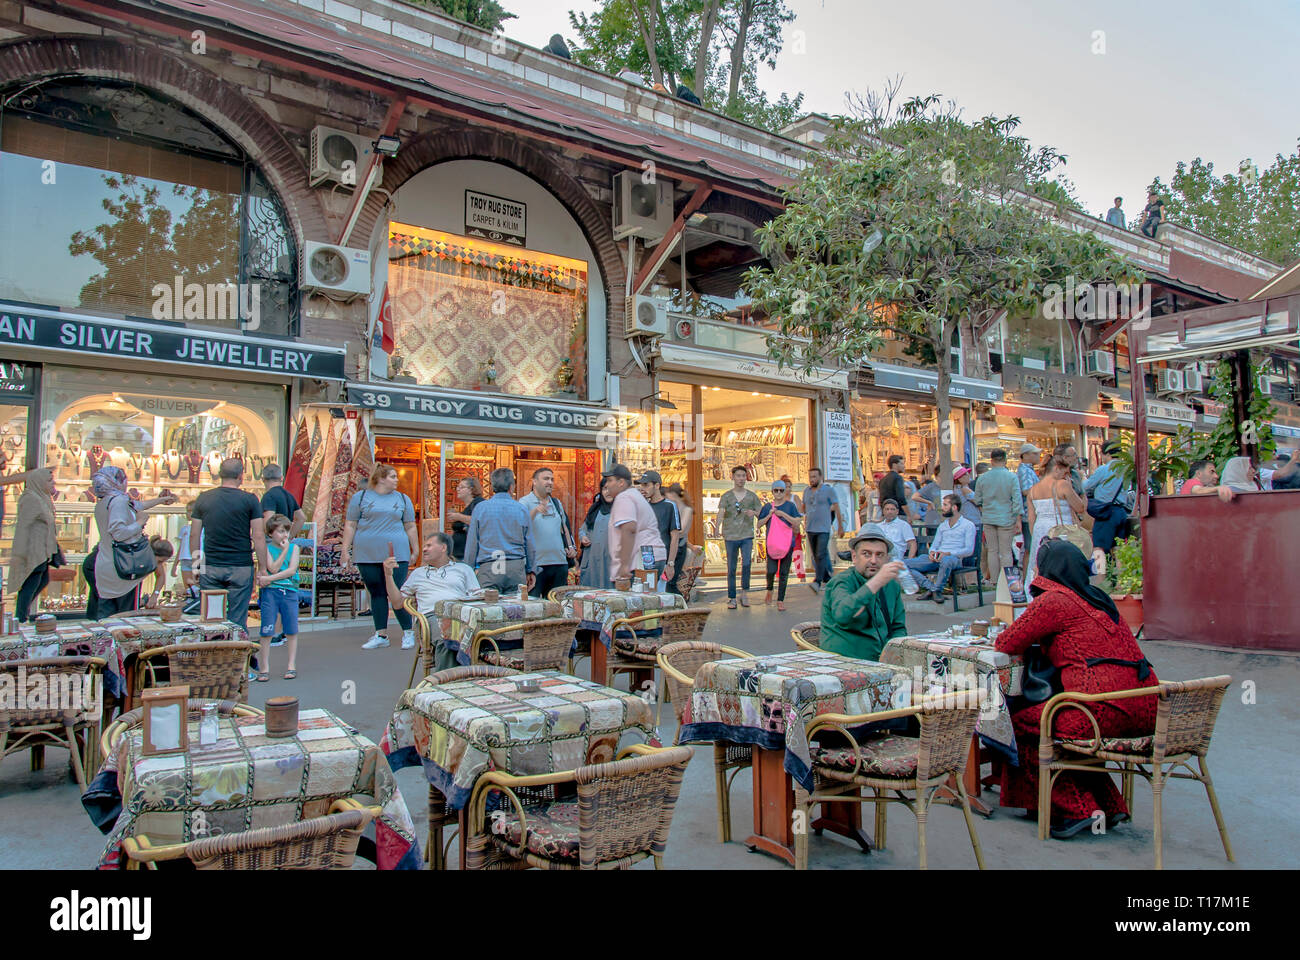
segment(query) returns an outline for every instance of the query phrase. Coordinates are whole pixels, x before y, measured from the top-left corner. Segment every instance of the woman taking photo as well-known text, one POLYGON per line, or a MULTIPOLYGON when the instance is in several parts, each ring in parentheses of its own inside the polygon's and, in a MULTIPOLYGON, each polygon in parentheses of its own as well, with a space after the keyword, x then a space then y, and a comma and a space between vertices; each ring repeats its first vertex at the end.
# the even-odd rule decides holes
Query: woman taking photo
POLYGON ((606 589, 611 587, 609 546, 608 541, 609 518, 612 505, 612 497, 608 496, 608 480, 594 498, 579 531, 579 540, 582 550, 579 572, 580 576, 579 582, 582 586, 606 589))
POLYGON ((680 483, 673 483, 663 492, 675 505, 679 513, 681 534, 676 555, 673 559, 674 576, 667 586, 667 592, 676 594, 680 593, 678 584, 688 557, 688 542, 694 510, 689 496, 680 483))
MULTIPOLYGON (((995 641, 996 649, 1012 656, 1022 655, 1036 643, 1058 671, 1062 690, 1083 693, 1102 693, 1156 686, 1159 681, 1108 593, 1090 584, 1091 566, 1077 546, 1063 540, 1046 540, 1037 559, 1038 574, 1028 588, 1033 601, 995 641)), ((1102 772, 1060 771, 1052 787, 1051 835, 1064 840, 1091 826, 1095 810, 1105 814, 1107 829, 1129 818, 1129 811, 1109 775, 1102 772)), ((1000 804, 1038 811, 1038 743, 1043 702, 1012 711, 1020 766, 1003 765, 1000 804)), ((1139 737, 1153 734, 1157 705, 1155 696, 1142 696, 1113 702, 1088 704, 1104 737, 1139 737)), ((1078 710, 1061 710, 1054 719, 1053 736, 1091 741, 1095 734, 1089 718, 1078 710)))
POLYGON ((1087 504, 1074 490, 1070 478, 1070 465, 1062 458, 1053 456, 1049 460, 1043 477, 1027 491, 1028 521, 1032 542, 1028 545, 1025 582, 1032 582, 1035 568, 1034 564, 1040 544, 1046 540, 1048 531, 1057 526, 1075 526, 1082 532, 1081 518, 1087 516, 1087 504))
POLYGON ((765 605, 771 603, 774 578, 779 576, 777 598, 777 610, 785 611, 784 600, 795 544, 800 532, 801 516, 797 507, 789 499, 789 492, 785 483, 779 480, 772 484, 773 502, 763 505, 757 517, 760 526, 766 525, 766 584, 765 605))
POLYGON ((127 481, 125 472, 121 467, 105 466, 92 476, 92 488, 96 501, 94 513, 99 536, 94 565, 94 583, 88 584, 94 615, 88 614, 91 619, 100 619, 139 608, 137 589, 145 578, 125 579, 118 574, 112 547, 114 543, 128 544, 141 540, 148 511, 155 505, 172 503, 176 498, 171 494, 148 501, 132 501, 126 493, 127 481))
MULTIPOLYGON (((355 564, 370 596, 371 612, 375 633, 362 645, 362 649, 373 649, 388 646, 389 603, 385 583, 383 561, 391 555, 398 561, 393 574, 395 584, 400 588, 406 579, 411 558, 419 554, 416 516, 410 498, 396 490, 398 479, 396 468, 383 463, 375 465, 366 487, 352 496, 347 508, 339 565, 346 568, 355 564)), ((402 649, 414 649, 415 639, 410 613, 400 607, 394 613, 403 630, 402 649)))
POLYGON ((16 589, 15 617, 20 622, 28 621, 31 604, 49 583, 49 568, 63 566, 64 559, 57 540, 53 501, 55 491, 52 470, 44 468, 27 473, 24 491, 18 500, 15 529, 12 539, 13 548, 10 559, 8 581, 11 589, 16 589))

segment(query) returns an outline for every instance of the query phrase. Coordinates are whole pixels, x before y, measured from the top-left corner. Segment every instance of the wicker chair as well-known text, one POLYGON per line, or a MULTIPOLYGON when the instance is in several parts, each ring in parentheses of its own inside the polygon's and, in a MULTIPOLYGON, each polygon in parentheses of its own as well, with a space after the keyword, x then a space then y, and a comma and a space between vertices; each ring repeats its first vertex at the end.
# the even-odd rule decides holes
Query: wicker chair
MULTIPOLYGON (((875 848, 885 850, 887 804, 902 803, 917 817, 919 867, 927 868, 926 819, 936 791, 953 777, 979 868, 984 870, 984 862, 962 777, 984 691, 965 690, 927 699, 915 706, 855 716, 820 714, 807 724, 806 732, 810 743, 816 734, 836 730, 848 740, 848 746, 815 744, 813 748, 814 791, 810 794, 795 783, 795 803, 804 823, 810 823, 810 812, 815 803, 835 802, 876 803, 875 848), (855 739, 849 729, 868 723, 916 715, 920 725, 919 738, 888 735, 855 739), (861 796, 862 788, 870 788, 874 796, 861 796)), ((808 869, 808 830, 795 830, 796 869, 808 869)))
MULTIPOLYGON (((105 760, 115 751, 122 736, 131 729, 143 724, 143 707, 138 707, 120 715, 106 727, 99 742, 101 758, 105 760)), ((187 720, 196 721, 201 719, 203 705, 216 703, 218 715, 225 717, 264 717, 264 712, 260 709, 230 700, 217 700, 206 698, 190 698, 187 703, 187 720)))
MULTIPOLYGON (((458 817, 456 813, 447 809, 444 795, 430 784, 428 788, 428 831, 424 859, 431 869, 440 870, 446 869, 446 853, 456 835, 455 830, 458 824, 458 817), (454 830, 444 844, 442 831, 449 826, 454 830)), ((431 686, 465 680, 516 675, 518 671, 503 667, 478 664, 458 667, 430 674, 422 681, 431 686)))
MULTIPOLYGON (((612 686, 618 673, 630 673, 632 677, 630 689, 636 693, 638 689, 637 679, 648 675, 639 689, 654 689, 654 674, 659 649, 666 644, 700 640, 711 612, 709 607, 695 607, 682 610, 662 611, 630 618, 618 618, 611 626, 613 641, 606 663, 605 686, 612 686), (657 624, 662 633, 658 638, 636 637, 636 628, 648 622, 657 624)), ((661 688, 656 697, 656 729, 659 721, 659 706, 664 698, 661 688)))
POLYGON ((126 869, 155 869, 158 862, 188 859, 197 870, 345 870, 351 868, 360 838, 371 821, 381 813, 380 807, 366 807, 351 799, 335 801, 327 815, 290 824, 204 838, 186 843, 154 847, 146 835, 124 838, 122 846, 127 859, 126 869))
MULTIPOLYGON (((567 668, 570 674, 575 674, 577 661, 592 656, 590 647, 592 634, 588 631, 575 632, 575 642, 570 655, 567 668)), ((579 591, 593 589, 589 586, 577 585, 567 585, 555 588, 547 595, 549 600, 562 604, 566 595, 579 591)))
POLYGON ((470 651, 471 663, 482 663, 522 671, 565 670, 569 664, 576 631, 580 621, 576 619, 555 618, 517 623, 491 630, 480 630, 474 634, 470 651), (502 635, 522 633, 523 647, 501 650, 496 639, 502 635), (492 650, 482 651, 485 643, 491 646, 492 650))
POLYGON ((588 590, 593 588, 580 585, 567 585, 553 588, 546 598, 551 601, 562 603, 564 597, 571 593, 579 591, 588 590))
POLYGON ((821 625, 820 621, 806 621, 796 624, 791 630, 791 635, 797 648, 812 651, 820 650, 820 641, 821 625))
POLYGON ((478 778, 468 807, 467 861, 476 868, 623 869, 650 856, 660 869, 675 805, 687 765, 694 754, 690 747, 654 748, 639 744, 623 750, 615 761, 546 775, 518 777, 500 772, 489 772, 478 778), (494 794, 506 800, 505 806, 488 814, 487 801, 494 794), (571 784, 576 790, 576 797, 556 789, 571 784))
MULTIPOLYGON (((703 664, 729 656, 739 658, 751 658, 751 654, 738 649, 710 642, 689 641, 668 644, 660 648, 657 659, 678 720, 678 731, 674 743, 679 743, 686 704, 694 685, 694 678, 703 664)), ((753 747, 726 741, 714 741, 715 782, 717 797, 719 834, 720 842, 725 843, 731 840, 731 813, 729 792, 732 783, 741 770, 753 767, 753 747)))
POLYGON ((1062 770, 1096 771, 1114 763, 1122 776, 1124 800, 1132 811, 1133 776, 1140 776, 1151 782, 1154 804, 1155 869, 1163 869, 1163 821, 1162 796, 1166 780, 1192 779, 1204 784, 1228 862, 1234 861, 1229 837, 1205 759, 1224 695, 1233 678, 1227 675, 1181 682, 1162 682, 1158 686, 1097 694, 1065 692, 1051 698, 1042 711, 1040 728, 1038 825, 1040 840, 1049 838, 1052 784, 1062 770), (1105 738, 1087 704, 1158 695, 1156 722, 1153 735, 1128 738, 1105 738), (1089 740, 1054 739, 1051 730, 1056 713, 1066 709, 1080 710, 1091 722, 1095 735, 1089 740), (1196 757, 1199 772, 1191 768, 1191 757, 1196 757), (1172 772, 1181 766, 1186 772, 1172 772))
POLYGON ((230 699, 247 703, 249 663, 251 657, 258 649, 258 644, 247 641, 222 641, 190 644, 176 644, 144 650, 136 657, 134 694, 128 707, 135 708, 144 689, 158 685, 156 674, 158 663, 168 667, 168 685, 189 685, 191 697, 220 700, 230 699))
POLYGON ((423 665, 423 676, 433 672, 435 654, 433 633, 428 618, 419 611, 415 596, 405 599, 404 608, 411 616, 417 640, 417 648, 407 688, 412 688, 415 684, 417 670, 423 665))
POLYGON ((6 678, 9 691, 15 697, 28 695, 33 680, 39 677, 47 692, 65 702, 39 707, 19 706, 16 698, 12 708, 0 707, 0 759, 23 750, 31 750, 31 771, 43 769, 45 747, 50 744, 69 749, 74 776, 83 793, 98 767, 95 747, 100 735, 103 695, 102 676, 105 660, 97 657, 76 656, 32 659, 0 662, 0 677, 6 678))

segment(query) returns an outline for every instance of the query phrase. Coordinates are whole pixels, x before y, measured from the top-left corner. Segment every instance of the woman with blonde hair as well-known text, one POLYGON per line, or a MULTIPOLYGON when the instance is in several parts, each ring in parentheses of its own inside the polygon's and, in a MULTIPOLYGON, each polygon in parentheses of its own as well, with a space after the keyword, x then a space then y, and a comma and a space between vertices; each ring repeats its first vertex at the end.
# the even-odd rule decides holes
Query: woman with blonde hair
MULTIPOLYGON (((398 476, 396 468, 389 464, 377 463, 370 476, 368 486, 354 494, 347 507, 339 565, 346 568, 355 564, 370 596, 370 609, 375 632, 362 646, 363 650, 389 646, 387 634, 389 606, 383 563, 390 555, 396 559, 397 565, 393 572, 395 584, 400 588, 405 581, 411 560, 419 556, 417 516, 410 498, 397 490, 398 476)), ((403 630, 402 649, 411 649, 416 645, 410 614, 400 607, 394 613, 403 630)))

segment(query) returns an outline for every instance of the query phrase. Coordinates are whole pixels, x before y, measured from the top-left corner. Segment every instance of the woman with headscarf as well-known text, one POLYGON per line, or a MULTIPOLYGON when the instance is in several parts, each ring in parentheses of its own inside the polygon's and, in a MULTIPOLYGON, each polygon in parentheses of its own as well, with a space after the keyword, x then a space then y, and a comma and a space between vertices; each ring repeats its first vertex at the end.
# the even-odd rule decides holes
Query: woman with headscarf
POLYGON ((129 543, 141 539, 148 510, 156 504, 174 502, 175 497, 171 494, 149 501, 131 501, 126 492, 127 479, 124 469, 106 465, 92 476, 92 489, 96 499, 94 515, 100 539, 94 564, 94 582, 91 594, 95 608, 92 619, 99 619, 135 609, 139 606, 137 590, 143 578, 130 580, 122 578, 117 572, 111 547, 113 543, 129 543))
POLYGON ((1258 481, 1258 470, 1248 457, 1239 456, 1228 459, 1221 476, 1221 484, 1238 493, 1258 491, 1262 489, 1258 481))
POLYGON ((27 473, 24 491, 19 497, 8 577, 11 588, 17 587, 15 614, 19 623, 28 620, 31 604, 49 583, 49 568, 63 566, 64 560, 57 541, 53 499, 55 492, 52 469, 42 468, 27 473))
POLYGON ((580 576, 579 583, 584 586, 608 589, 612 585, 608 544, 609 518, 614 499, 606 496, 607 486, 602 484, 601 490, 596 494, 580 529, 579 541, 583 549, 579 570, 580 576))
MULTIPOLYGON (((1159 681, 1108 593, 1090 584, 1091 567, 1079 548, 1061 539, 1045 539, 1037 558, 1037 575, 1028 589, 1034 600, 996 640, 996 649, 1011 655, 1024 655, 1032 644, 1039 644, 1050 662, 1059 669, 1060 685, 1065 692, 1100 693, 1156 686, 1159 681)), ((1061 771, 1052 789, 1051 836, 1065 839, 1089 827, 1095 811, 1103 812, 1108 828, 1129 818, 1129 813, 1109 774, 1100 772, 1061 771)), ((1040 720, 1044 704, 1038 703, 1012 712, 1020 766, 1003 765, 1000 805, 1038 810, 1038 759, 1040 720)), ((1088 703, 1104 737, 1133 737, 1153 734, 1157 704, 1156 698, 1143 696, 1107 703, 1088 703)), ((1052 731, 1056 738, 1093 739, 1093 726, 1081 711, 1070 709, 1057 713, 1052 731)))

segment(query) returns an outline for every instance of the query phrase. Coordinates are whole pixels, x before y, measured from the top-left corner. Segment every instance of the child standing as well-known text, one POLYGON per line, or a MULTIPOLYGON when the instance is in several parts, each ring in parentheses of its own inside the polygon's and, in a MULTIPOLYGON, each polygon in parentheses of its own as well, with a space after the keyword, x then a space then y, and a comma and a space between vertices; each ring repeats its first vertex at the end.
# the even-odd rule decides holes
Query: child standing
POLYGON ((178 537, 178 549, 175 553, 175 560, 172 566, 171 575, 175 578, 179 566, 184 587, 188 594, 189 588, 197 586, 197 578, 193 570, 193 563, 189 540, 193 525, 193 502, 186 505, 187 524, 182 528, 178 537))
POLYGON ((289 541, 291 520, 283 514, 274 514, 266 524, 268 562, 268 570, 258 577, 261 618, 259 659, 260 669, 256 679, 261 682, 269 681, 270 648, 278 614, 288 650, 288 666, 283 679, 291 680, 296 678, 296 647, 298 628, 298 583, 299 547, 289 541))

